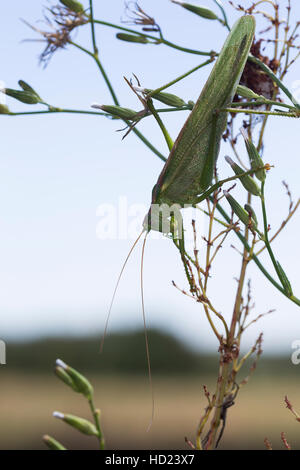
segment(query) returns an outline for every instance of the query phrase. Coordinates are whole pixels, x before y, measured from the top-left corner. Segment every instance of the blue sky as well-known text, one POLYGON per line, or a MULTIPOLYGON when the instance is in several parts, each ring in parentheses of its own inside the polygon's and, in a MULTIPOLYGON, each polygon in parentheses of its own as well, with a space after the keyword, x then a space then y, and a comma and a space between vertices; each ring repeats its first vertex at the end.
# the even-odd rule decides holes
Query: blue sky
MULTIPOLYGON (((116 279, 133 240, 100 240, 95 236, 98 222, 97 209, 100 204, 117 204, 120 196, 126 197, 129 204, 149 205, 152 188, 162 167, 162 162, 131 134, 122 142, 118 124, 102 117, 65 115, 18 117, 1 117, 0 204, 1 243, 0 248, 0 336, 5 339, 39 336, 95 333, 103 327, 116 279)), ((42 11, 45 1, 19 2, 13 0, 2 6, 0 37, 1 80, 9 87, 16 88, 19 78, 28 81, 48 103, 62 107, 89 110, 92 102, 111 104, 111 98, 93 61, 72 47, 56 52, 46 70, 39 66, 38 57, 44 45, 39 42, 21 42, 39 37, 19 20, 24 19, 41 28, 42 11)), ((148 325, 166 329, 194 347, 215 349, 217 344, 207 324, 200 306, 178 292, 170 285, 173 278, 179 286, 186 286, 180 262, 170 242, 162 237, 148 241, 145 257, 145 296, 148 325)), ((98 26, 96 32, 101 58, 123 106, 139 109, 139 104, 123 80, 135 73, 146 88, 156 88, 202 62, 203 58, 160 46, 123 43, 115 39, 115 30, 98 26)), ((296 199, 299 194, 298 143, 299 121, 271 118, 266 135, 265 161, 275 165, 268 179, 267 193, 271 226, 277 227, 286 213, 288 204, 281 181, 287 180, 296 199)), ((248 271, 252 278, 257 314, 276 307, 276 313, 262 320, 249 331, 245 344, 250 345, 262 329, 265 333, 265 351, 289 350, 292 341, 300 337, 300 310, 277 292, 254 267, 248 271)), ((225 28, 216 23, 201 19, 166 0, 156 2, 145 0, 141 4, 150 15, 155 17, 169 40, 188 47, 201 50, 220 49, 226 36, 225 28)), ((119 289, 111 320, 111 329, 142 327, 139 284, 140 246, 132 256, 119 289)), ((216 265, 211 292, 220 311, 230 318, 235 285, 234 277, 239 271, 240 259, 236 251, 227 248, 216 265)), ((299 270, 299 217, 298 214, 273 246, 290 277, 296 294, 300 295, 299 270)), ((188 100, 197 98, 208 75, 210 69, 206 67, 174 86, 171 91, 188 100)), ((123 12, 123 0, 105 2, 95 1, 95 18, 118 23, 123 12)), ((139 127, 163 153, 167 155, 167 148, 153 120, 148 118, 139 127)), ((164 118, 174 139, 184 122, 186 113, 173 113, 164 118)), ((91 45, 89 28, 85 26, 75 37, 77 42, 90 49, 91 45)), ((287 86, 292 87, 300 78, 298 62, 286 79, 287 86)), ((8 99, 9 107, 15 111, 29 110, 29 106, 8 99)), ((220 155, 220 170, 230 174, 223 161, 228 148, 223 144, 220 155)), ((294 17, 299 20, 300 6, 294 1, 294 17)), ((228 6, 227 10, 232 21, 238 15, 228 6)), ((214 8, 212 0, 203 0, 202 4, 214 8)))

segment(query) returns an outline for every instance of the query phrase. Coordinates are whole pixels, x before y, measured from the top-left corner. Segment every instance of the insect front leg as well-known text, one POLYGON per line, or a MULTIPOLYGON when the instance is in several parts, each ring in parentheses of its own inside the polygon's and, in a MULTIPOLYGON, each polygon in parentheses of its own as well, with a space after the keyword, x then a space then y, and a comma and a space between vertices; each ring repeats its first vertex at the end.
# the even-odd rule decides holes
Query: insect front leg
MULTIPOLYGON (((197 204, 208 198, 210 195, 220 188, 226 183, 239 179, 243 178, 243 177, 251 175, 253 173, 253 169, 251 169, 247 171, 238 175, 235 175, 219 181, 213 185, 203 193, 195 199, 194 205, 195 204, 197 204)), ((263 170, 266 167, 262 167, 263 170)))
POLYGON ((215 168, 216 161, 216 157, 218 154, 218 148, 220 144, 217 140, 216 136, 217 132, 218 112, 213 114, 211 131, 209 141, 208 153, 204 167, 202 173, 200 180, 200 187, 205 190, 210 185, 212 181, 215 168))

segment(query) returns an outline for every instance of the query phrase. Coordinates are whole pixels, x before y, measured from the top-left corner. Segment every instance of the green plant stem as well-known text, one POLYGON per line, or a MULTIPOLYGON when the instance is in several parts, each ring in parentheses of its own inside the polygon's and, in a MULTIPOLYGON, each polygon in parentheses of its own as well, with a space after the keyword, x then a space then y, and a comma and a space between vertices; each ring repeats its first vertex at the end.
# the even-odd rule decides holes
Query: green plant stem
POLYGON ((233 108, 238 107, 253 106, 270 105, 274 105, 279 106, 292 110, 296 111, 296 107, 283 103, 279 103, 281 102, 265 99, 258 99, 255 101, 239 102, 235 102, 231 103, 230 107, 233 108))
POLYGON ((214 0, 214 2, 220 9, 222 13, 224 21, 223 20, 224 27, 225 25, 229 32, 231 29, 228 23, 228 19, 224 8, 220 0, 214 0))
POLYGON ((300 118, 300 113, 296 111, 294 112, 276 112, 259 110, 247 109, 242 109, 234 108, 230 107, 232 108, 223 108, 218 111, 225 112, 236 113, 254 114, 258 115, 275 116, 279 116, 295 118, 300 118))
MULTIPOLYGON (((240 317, 242 304, 242 296, 245 280, 247 267, 250 260, 248 256, 248 251, 245 245, 244 247, 243 256, 240 274, 238 278, 239 279, 236 297, 232 319, 231 323, 229 340, 228 343, 228 348, 232 348, 234 343, 235 337, 235 332, 237 323, 240 317)), ((249 234, 249 229, 247 226, 245 229, 245 234, 244 238, 248 246, 249 234)), ((251 204, 251 195, 252 194, 248 193, 248 204, 251 204)))
POLYGON ((22 112, 15 112, 17 113, 11 112, 5 115, 10 116, 19 116, 30 115, 49 114, 63 113, 78 114, 96 115, 103 116, 108 116, 107 113, 102 112, 104 113, 94 111, 76 110, 70 109, 56 108, 52 108, 54 109, 36 111, 22 112))
POLYGON ((185 78, 194 72, 207 65, 211 63, 214 59, 211 58, 203 63, 195 67, 184 74, 181 75, 175 79, 160 87, 156 89, 151 91, 148 95, 149 97, 154 95, 160 92, 176 83, 185 78))
MULTIPOLYGON (((81 114, 96 115, 110 117, 110 113, 93 111, 81 110, 69 109, 50 106, 50 109, 46 110, 33 111, 17 112, 10 112, 6 114, 0 114, 0 116, 16 116, 27 115, 44 114, 67 113, 81 114)), ((156 113, 164 113, 180 111, 186 111, 191 109, 187 107, 182 107, 180 108, 162 108, 156 109, 156 113)), ((153 114, 149 112, 143 117, 151 116, 153 114)), ((122 119, 114 118, 113 120, 117 121, 122 119)))
POLYGON ((275 257, 269 241, 268 231, 269 231, 266 208, 265 203, 265 197, 264 193, 265 181, 263 181, 261 185, 261 204, 263 217, 264 227, 264 242, 272 262, 277 274, 277 275, 280 280, 280 271, 277 264, 276 259, 275 257))
POLYGON ((174 143, 169 134, 161 119, 156 111, 152 101, 150 98, 147 102, 148 107, 151 112, 156 120, 164 136, 166 142, 168 146, 169 151, 171 151, 174 144, 174 143))
MULTIPOLYGON (((251 258, 255 263, 260 270, 264 275, 273 285, 277 289, 284 295, 293 302, 300 307, 300 301, 297 297, 293 296, 289 297, 281 285, 278 284, 265 268, 260 261, 258 257, 254 254, 252 254, 251 258)), ((249 254, 251 252, 251 248, 246 240, 243 235, 239 232, 235 232, 235 233, 242 243, 246 249, 249 254)), ((230 218, 219 202, 216 207, 218 211, 229 224, 230 222, 230 218)))
MULTIPOLYGON (((156 112, 159 113, 175 112, 180 111, 191 111, 191 108, 188 104, 187 106, 177 107, 164 108, 160 108, 156 109, 156 112)), ((148 116, 152 114, 151 113, 148 113, 144 116, 148 116)))
MULTIPOLYGON (((218 223, 226 228, 230 227, 228 226, 230 225, 222 221, 216 217, 214 215, 213 220, 214 220, 218 222, 218 223)), ((196 205, 197 209, 204 213, 204 214, 208 216, 210 215, 209 212, 203 209, 198 205, 196 205)))
POLYGON ((168 161, 167 160, 167 158, 156 149, 152 144, 138 129, 134 128, 133 131, 138 138, 154 153, 164 162, 168 161))
POLYGON ((72 41, 69 42, 69 43, 83 52, 87 54, 94 59, 99 69, 108 88, 113 100, 115 105, 119 105, 119 103, 116 95, 109 79, 101 62, 98 56, 99 55, 96 55, 92 52, 80 45, 72 41))
MULTIPOLYGON (((57 108, 50 110, 46 110, 27 112, 19 112, 15 113, 11 112, 4 116, 18 116, 37 115, 61 113, 82 114, 91 115, 108 116, 108 113, 103 113, 90 111, 78 110, 66 109, 57 108)), ((139 131, 134 127, 133 131, 146 146, 164 162, 168 159, 163 155, 153 146, 151 142, 147 140, 145 136, 139 131)), ((165 110, 161 111, 159 112, 165 112, 165 110)))
POLYGON ((93 47, 95 56, 98 56, 98 50, 96 42, 95 29, 94 24, 93 5, 93 1, 91 0, 89 0, 90 10, 90 17, 91 31, 93 47))
POLYGON ((94 24, 99 24, 120 30, 120 31, 124 31, 135 34, 139 36, 142 36, 146 38, 154 40, 156 44, 161 44, 161 43, 170 47, 181 51, 198 55, 208 56, 212 56, 216 53, 213 51, 208 52, 195 50, 193 49, 186 48, 175 44, 167 40, 162 37, 158 38, 154 36, 137 31, 129 28, 123 27, 118 25, 103 21, 94 19, 94 24))
POLYGON ((296 107, 300 106, 294 98, 292 94, 282 82, 273 72, 268 66, 258 59, 251 54, 250 53, 248 61, 249 60, 259 66, 276 84, 286 95, 296 107))
POLYGON ((96 410, 94 405, 93 398, 90 398, 88 401, 94 419, 95 425, 97 429, 98 433, 98 437, 100 450, 104 450, 105 448, 105 440, 101 429, 99 417, 99 412, 96 410))

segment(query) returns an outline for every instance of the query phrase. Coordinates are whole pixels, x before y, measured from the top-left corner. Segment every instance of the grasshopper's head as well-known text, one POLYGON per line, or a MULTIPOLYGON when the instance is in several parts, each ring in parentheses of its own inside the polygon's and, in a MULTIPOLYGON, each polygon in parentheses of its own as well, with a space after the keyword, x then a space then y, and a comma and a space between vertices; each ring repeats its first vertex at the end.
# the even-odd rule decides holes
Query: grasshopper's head
POLYGON ((160 232, 166 235, 170 233, 170 220, 168 217, 164 217, 163 213, 158 211, 155 207, 155 205, 151 205, 149 210, 144 219, 143 223, 143 227, 146 232, 150 232, 152 230, 159 232, 160 232))
POLYGON ((177 238, 182 230, 182 217, 180 212, 181 206, 178 204, 173 204, 170 206, 167 204, 151 204, 150 208, 144 219, 143 223, 143 227, 145 231, 149 232, 152 230, 157 231, 165 235, 171 235, 177 238))

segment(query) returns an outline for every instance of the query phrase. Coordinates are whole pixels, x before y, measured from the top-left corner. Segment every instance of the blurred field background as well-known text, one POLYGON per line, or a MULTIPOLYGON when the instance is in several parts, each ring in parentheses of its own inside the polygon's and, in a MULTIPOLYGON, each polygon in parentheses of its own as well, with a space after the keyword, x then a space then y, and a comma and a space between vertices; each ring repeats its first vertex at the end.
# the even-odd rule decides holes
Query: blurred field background
MULTIPOLYGON (((163 164, 137 141, 132 133, 122 142, 118 124, 75 114, 37 117, 4 118, 1 122, 0 199, 1 257, 0 280, 1 339, 7 342, 7 365, 1 366, 0 409, 0 449, 45 449, 41 437, 46 433, 53 435, 71 449, 97 448, 94 438, 86 438, 52 417, 52 411, 57 410, 90 417, 85 400, 62 384, 53 374, 55 359, 60 357, 87 376, 95 386, 96 405, 101 408, 103 428, 109 449, 185 449, 184 436, 193 440, 198 421, 206 404, 203 394, 203 384, 214 390, 218 367, 215 341, 208 324, 199 313, 199 304, 193 303, 186 296, 176 295, 170 279, 184 287, 185 281, 180 258, 175 255, 167 237, 149 241, 145 257, 145 296, 150 328, 167 330, 191 346, 204 348, 202 352, 191 350, 170 336, 155 330, 149 332, 155 396, 155 419, 150 432, 146 432, 151 415, 151 396, 148 379, 143 332, 115 334, 108 336, 103 356, 99 356, 100 334, 95 333, 103 327, 117 274, 133 240, 123 237, 118 223, 118 236, 103 239, 95 234, 100 220, 97 208, 107 204, 119 211, 120 196, 125 196, 130 208, 149 204, 153 185, 163 164), (31 343, 29 338, 43 338, 31 343)), ((254 269, 248 273, 252 276, 257 315, 275 307, 279 314, 264 317, 250 329, 245 339, 247 346, 252 345, 262 329, 266 333, 264 346, 266 351, 248 385, 241 390, 235 406, 229 409, 227 426, 220 449, 264 449, 263 439, 268 436, 275 449, 283 448, 279 433, 284 430, 293 448, 300 449, 300 425, 286 409, 283 401, 286 394, 300 411, 300 367, 293 366, 290 359, 291 344, 299 335, 299 308, 287 301, 254 269)), ((111 97, 93 62, 71 47, 54 55, 46 71, 37 60, 45 45, 33 39, 40 39, 20 18, 39 28, 49 28, 41 21, 47 8, 58 0, 27 2, 12 0, 3 4, 0 33, 1 83, 15 89, 20 78, 26 80, 50 103, 56 106, 89 110, 92 102, 111 104, 111 97)), ((116 30, 99 27, 97 31, 101 58, 123 106, 137 108, 137 101, 123 79, 135 73, 146 87, 157 88, 199 64, 199 58, 160 46, 122 43, 115 38, 116 30)), ((298 196, 299 174, 296 167, 295 140, 299 133, 297 120, 282 121, 275 118, 267 137, 265 159, 273 165, 268 192, 272 229, 280 226, 287 207, 281 182, 284 176, 294 195, 298 196)), ((212 30, 211 23, 182 10, 168 1, 140 0, 141 7, 158 21, 169 39, 183 46, 206 50, 219 50, 228 32, 219 24, 212 30)), ((141 326, 139 281, 140 249, 133 255, 121 283, 110 332, 141 326)), ((235 287, 233 280, 240 268, 240 258, 236 250, 228 249, 215 269, 214 288, 219 307, 230 315, 235 287)), ((274 245, 297 293, 299 283, 297 253, 300 226, 298 217, 274 245)), ((169 90, 188 100, 196 100, 207 78, 209 69, 204 68, 169 90)), ((94 2, 95 17, 115 23, 124 15, 124 0, 109 2, 94 2)), ((167 153, 158 126, 150 118, 141 124, 141 130, 162 152, 167 153)), ((167 123, 171 135, 175 138, 183 124, 185 113, 180 120, 176 113, 170 113, 167 123)), ((82 27, 74 39, 85 47, 91 48, 90 27, 82 27)), ((286 85, 299 96, 299 68, 286 77, 286 85)), ((28 111, 28 107, 8 98, 7 103, 12 111, 28 111)), ((221 172, 228 171, 223 156, 232 151, 225 143, 219 159, 221 172)), ((293 19, 300 19, 300 1, 293 2, 293 19)), ((240 14, 226 5, 231 24, 240 14)), ((214 9, 212 0, 200 0, 206 6, 214 9)), ((250 362, 243 370, 244 377, 251 366, 250 362)), ((266 27, 261 21, 258 31, 266 27)), ((285 15, 285 2, 280 2, 285 15)))
MULTIPOLYGON (((54 410, 72 413, 89 418, 89 410, 83 397, 75 393, 56 378, 53 373, 55 358, 60 357, 89 377, 95 387, 95 400, 102 413, 102 422, 108 449, 185 449, 184 436, 193 440, 199 416, 206 404, 202 392, 202 385, 206 384, 212 391, 217 372, 217 356, 191 351, 169 335, 153 330, 149 332, 150 340, 155 396, 155 419, 150 432, 146 432, 151 415, 151 395, 148 381, 145 357, 143 332, 113 334, 107 338, 103 355, 99 355, 99 335, 92 338, 45 339, 29 343, 8 344, 7 365, 1 366, 0 413, 2 425, 0 429, 0 449, 45 449, 40 437, 46 433, 53 435, 71 449, 96 449, 96 441, 92 438, 87 438, 51 416, 54 410)), ((267 435, 276 450, 282 448, 280 432, 285 430, 289 441, 294 449, 300 448, 300 426, 285 407, 283 400, 286 393, 296 408, 300 408, 300 381, 298 368, 292 364, 289 355, 284 356, 262 356, 257 369, 247 386, 241 389, 236 405, 229 409, 226 430, 220 449, 264 449, 264 439, 267 435)), ((251 361, 242 373, 247 375, 251 361)))

